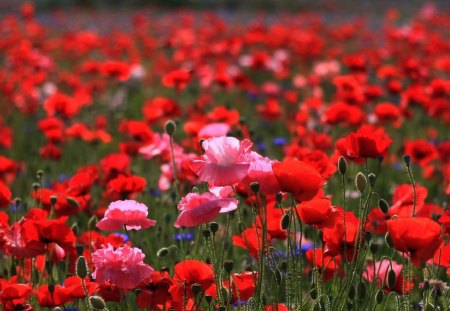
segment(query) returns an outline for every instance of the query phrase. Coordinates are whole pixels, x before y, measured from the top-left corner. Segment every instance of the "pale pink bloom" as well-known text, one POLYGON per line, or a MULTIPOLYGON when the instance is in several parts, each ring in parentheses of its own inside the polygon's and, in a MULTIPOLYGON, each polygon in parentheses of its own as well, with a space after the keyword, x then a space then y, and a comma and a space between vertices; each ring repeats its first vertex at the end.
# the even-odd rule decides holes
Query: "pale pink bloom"
MULTIPOLYGON (((366 280, 371 283, 377 278, 379 279, 377 282, 378 285, 384 284, 385 280, 387 281, 387 275, 391 268, 391 266, 388 260, 384 260, 382 261, 378 261, 374 263, 369 263, 363 275, 366 280)), ((403 266, 395 261, 392 261, 392 268, 394 271, 397 278, 401 275, 402 270, 403 266)))
POLYGON ((178 208, 181 212, 174 225, 176 227, 193 227, 214 220, 223 209, 223 212, 228 212, 237 208, 237 201, 232 198, 221 199, 212 193, 208 192, 202 194, 196 193, 189 193, 179 201, 178 208))
POLYGON ((147 228, 156 224, 156 220, 147 219, 148 211, 148 207, 144 204, 131 200, 119 200, 111 203, 106 211, 105 210, 104 218, 99 221, 96 225, 99 229, 106 231, 116 231, 121 230, 125 225, 127 230, 133 229, 136 230, 147 228))
POLYGON ((272 168, 272 164, 277 161, 273 161, 266 157, 264 157, 255 152, 251 152, 250 159, 251 159, 250 166, 249 170, 246 176, 240 183, 249 189, 252 182, 258 182, 260 187, 260 192, 266 195, 272 195, 280 192, 279 184, 273 172, 272 168))
MULTIPOLYGON (((155 133, 153 136, 153 140, 151 144, 144 146, 139 149, 139 153, 147 160, 160 155, 171 152, 170 147, 170 137, 167 133, 159 134, 155 133)), ((183 148, 173 142, 173 146, 175 157, 179 154, 183 152, 183 148)))
POLYGON ((198 138, 208 139, 208 138, 224 136, 228 133, 230 129, 230 125, 226 123, 211 123, 213 124, 204 125, 206 126, 202 127, 198 133, 198 138))
POLYGON ((108 281, 122 289, 134 289, 143 281, 151 276, 154 271, 152 267, 143 262, 145 255, 139 248, 132 248, 126 244, 122 247, 120 247, 115 250, 111 244, 98 250, 92 254, 92 261, 95 267, 95 270, 92 275, 96 282, 101 283, 108 282, 108 281))
POLYGON ((193 160, 189 163, 192 170, 199 178, 202 181, 208 182, 212 186, 226 186, 235 184, 245 177, 250 167, 250 161, 249 156, 252 143, 246 139, 240 142, 237 138, 224 136, 208 139, 202 142, 202 146, 205 152, 201 160, 193 160))

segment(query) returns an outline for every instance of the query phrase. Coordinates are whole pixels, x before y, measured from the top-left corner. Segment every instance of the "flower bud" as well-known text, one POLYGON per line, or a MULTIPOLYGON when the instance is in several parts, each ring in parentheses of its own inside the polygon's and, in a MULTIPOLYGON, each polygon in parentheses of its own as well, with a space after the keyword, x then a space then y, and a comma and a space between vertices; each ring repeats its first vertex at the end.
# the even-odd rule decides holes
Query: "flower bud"
POLYGON ((202 291, 202 287, 199 283, 195 283, 191 285, 191 289, 193 294, 196 295, 197 295, 202 291))
POLYGON ((363 193, 365 191, 367 184, 367 180, 363 173, 359 172, 356 176, 355 180, 355 184, 357 189, 360 193, 363 193))
POLYGON ((364 282, 359 282, 357 288, 357 290, 358 298, 361 299, 365 298, 367 290, 366 291, 366 286, 364 282))
POLYGON ((380 199, 378 203, 378 206, 381 211, 385 214, 387 214, 389 211, 389 206, 387 202, 383 199, 380 199))
POLYGON ((281 192, 277 193, 275 195, 276 202, 279 204, 281 204, 283 200, 283 196, 281 192))
POLYGON ((252 182, 251 184, 250 182, 250 187, 253 193, 257 194, 259 192, 260 186, 258 182, 252 182))
POLYGON ((392 269, 390 269, 388 273, 387 281, 388 289, 393 290, 395 288, 396 278, 395 271, 392 269))
POLYGON ((375 186, 376 176, 375 174, 371 173, 368 175, 368 179, 370 184, 372 188, 375 186))
POLYGON ((384 294, 383 290, 378 290, 376 294, 375 299, 377 304, 381 304, 383 302, 384 298, 384 294))
POLYGON ((50 203, 53 207, 55 205, 57 201, 57 197, 56 195, 52 195, 51 197, 50 195, 50 203))
POLYGON ((345 175, 347 171, 348 166, 347 163, 346 159, 342 156, 341 156, 338 161, 338 169, 341 175, 345 175))
POLYGON ((69 203, 70 206, 78 209, 80 206, 77 200, 71 197, 67 197, 66 199, 67 203, 69 203))
POLYGON ((232 260, 225 260, 224 263, 224 269, 227 273, 231 273, 232 269, 233 271, 234 264, 232 260))
POLYGON ((168 248, 164 247, 164 248, 159 249, 157 253, 157 256, 160 257, 164 257, 169 254, 169 252, 168 248))
POLYGON ((77 260, 76 265, 76 272, 77 276, 83 279, 88 275, 88 269, 86 259, 84 256, 80 256, 77 260))
POLYGON ((106 308, 106 304, 102 297, 95 295, 89 297, 89 301, 91 305, 94 309, 95 310, 102 310, 106 308))
POLYGON ((204 229, 202 232, 205 239, 208 239, 210 237, 211 233, 211 231, 207 229, 204 229))
POLYGON ((405 155, 404 154, 403 159, 407 167, 411 166, 410 165, 411 159, 410 155, 405 155))
POLYGON ((219 227, 219 224, 216 222, 211 222, 209 225, 209 227, 210 231, 214 234, 218 231, 219 227))
POLYGON ((32 185, 32 187, 35 192, 40 188, 40 184, 38 182, 34 182, 32 185))
POLYGON ((170 136, 172 136, 176 131, 176 125, 174 121, 170 120, 166 122, 164 128, 165 128, 165 132, 170 136))
POLYGON ((288 227, 290 223, 290 215, 287 211, 283 216, 281 220, 281 226, 282 230, 287 230, 288 227))

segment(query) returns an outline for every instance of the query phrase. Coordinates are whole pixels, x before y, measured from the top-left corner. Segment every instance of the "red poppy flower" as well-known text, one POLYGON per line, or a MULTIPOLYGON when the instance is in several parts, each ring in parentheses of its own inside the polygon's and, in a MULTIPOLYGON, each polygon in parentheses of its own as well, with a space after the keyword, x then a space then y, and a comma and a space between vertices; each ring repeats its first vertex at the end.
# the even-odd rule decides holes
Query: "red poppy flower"
POLYGON ((285 160, 281 162, 273 163, 272 166, 273 171, 282 191, 294 194, 298 201, 310 200, 314 197, 324 184, 323 178, 318 171, 311 166, 301 161, 291 160, 285 160))
POLYGON ((417 266, 431 258, 442 243, 442 238, 440 237, 441 231, 440 225, 429 218, 416 217, 414 218, 399 218, 391 220, 388 220, 388 230, 394 246, 400 252, 409 254, 413 263, 417 266))
POLYGON ((191 298, 193 295, 191 288, 192 284, 196 283, 201 284, 202 290, 206 291, 213 284, 214 280, 214 273, 212 267, 209 265, 200 261, 194 260, 185 260, 178 263, 174 266, 174 271, 173 284, 169 291, 172 296, 173 302, 177 305, 183 305, 183 297, 191 298))
POLYGON ((422 166, 426 165, 431 161, 437 158, 438 154, 436 147, 432 144, 422 139, 406 141, 404 145, 404 153, 410 155, 413 162, 417 163, 422 166))
POLYGON ((336 147, 340 154, 350 159, 359 160, 362 158, 372 158, 385 157, 392 141, 385 132, 384 129, 366 125, 362 127, 356 132, 351 134, 345 138, 339 139, 336 143, 336 147))
POLYGON ((172 71, 168 73, 162 78, 162 82, 164 86, 168 87, 172 87, 179 91, 183 90, 187 85, 189 82, 191 78, 191 73, 186 69, 178 69, 172 71))
POLYGON ((132 195, 143 191, 147 183, 145 179, 141 177, 132 175, 130 176, 120 175, 108 182, 108 191, 117 195, 122 199, 125 199, 132 195))
POLYGON ((6 311, 25 310, 20 307, 25 304, 25 300, 28 299, 29 295, 32 293, 32 289, 31 284, 20 284, 16 283, 17 281, 17 277, 13 277, 8 281, 0 279, 0 301, 3 306, 3 310, 6 311))
MULTIPOLYGON (((340 266, 342 261, 340 256, 332 256, 324 254, 323 250, 319 248, 320 249, 309 249, 306 253, 306 258, 312 265, 316 265, 321 273, 324 273, 324 280, 325 282, 329 280, 334 277, 334 276, 337 271, 341 271, 340 266)), ((340 273, 339 276, 342 276, 342 273, 340 273)))
POLYGON ((168 272, 162 272, 154 271, 152 275, 149 279, 145 280, 140 287, 141 291, 138 295, 137 299, 137 303, 138 307, 143 308, 149 308, 152 310, 156 309, 159 306, 163 306, 170 300, 171 296, 168 289, 172 286, 173 282, 168 272))
POLYGON ((325 254, 329 256, 335 256, 340 255, 342 259, 351 261, 353 257, 359 223, 359 219, 351 212, 345 212, 345 227, 344 224, 344 212, 342 208, 336 207, 330 215, 328 220, 323 229, 323 240, 325 244, 325 254), (346 255, 343 250, 348 250, 346 255))
MULTIPOLYGON (((262 246, 263 242, 261 231, 261 229, 258 229, 258 234, 256 228, 248 228, 243 231, 241 235, 234 235, 232 239, 233 241, 233 245, 240 247, 247 250, 253 258, 259 258, 261 246, 262 246)), ((267 233, 267 238, 266 245, 270 245, 271 236, 267 233)))
POLYGON ((53 307, 63 305, 72 300, 67 294, 67 289, 62 286, 58 285, 48 286, 50 285, 41 285, 38 290, 34 290, 33 292, 37 299, 40 307, 53 307))
POLYGON ((324 198, 313 198, 315 199, 298 204, 297 207, 301 220, 305 223, 309 225, 316 225, 320 227, 327 221, 329 216, 332 212, 330 199, 324 198))

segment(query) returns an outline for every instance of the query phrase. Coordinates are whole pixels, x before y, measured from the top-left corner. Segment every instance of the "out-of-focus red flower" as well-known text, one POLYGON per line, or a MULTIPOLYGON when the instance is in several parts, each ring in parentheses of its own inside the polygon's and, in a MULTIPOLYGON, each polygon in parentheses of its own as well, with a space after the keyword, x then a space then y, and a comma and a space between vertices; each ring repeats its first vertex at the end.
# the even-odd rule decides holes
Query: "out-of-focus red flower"
POLYGON ((361 127, 357 132, 351 134, 345 138, 339 139, 336 143, 336 147, 340 154, 350 159, 356 160, 360 160, 364 158, 372 158, 385 157, 392 141, 387 135, 383 128, 374 128, 376 127, 366 125, 361 127))
POLYGON ((411 160, 415 163, 417 163, 422 166, 426 165, 431 161, 437 158, 438 155, 436 147, 432 144, 422 139, 418 139, 416 140, 406 141, 404 145, 404 153, 411 156, 411 160))
POLYGON ((163 85, 167 87, 175 88, 178 92, 184 89, 188 84, 191 78, 191 72, 186 69, 177 69, 170 72, 163 76, 162 81, 163 85))
POLYGON ((169 292, 170 287, 173 285, 173 281, 168 272, 165 271, 163 272, 154 271, 150 278, 141 283, 140 288, 141 290, 137 298, 137 303, 138 307, 143 308, 149 308, 152 310, 163 306, 171 299, 171 295, 169 292))
POLYGON ((117 196, 122 199, 126 199, 135 194, 143 191, 147 183, 145 179, 139 176, 130 175, 132 176, 119 175, 119 176, 109 181, 107 186, 109 192, 117 196))

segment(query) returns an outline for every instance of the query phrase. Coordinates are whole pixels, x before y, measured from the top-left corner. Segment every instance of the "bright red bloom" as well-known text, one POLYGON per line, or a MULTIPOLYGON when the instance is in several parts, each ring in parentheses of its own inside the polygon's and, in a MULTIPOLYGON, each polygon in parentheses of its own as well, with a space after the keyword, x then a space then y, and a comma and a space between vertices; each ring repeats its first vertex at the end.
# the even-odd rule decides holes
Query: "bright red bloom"
POLYGON ((297 207, 301 220, 305 223, 309 225, 313 225, 322 226, 327 220, 332 211, 331 207, 331 203, 329 199, 325 198, 316 198, 309 201, 303 202, 297 205, 297 207))
POLYGON ((408 253, 411 257, 411 261, 417 266, 431 258, 432 258, 435 252, 442 245, 441 230, 440 225, 429 218, 416 217, 414 218, 399 218, 387 221, 388 226, 388 230, 394 246, 399 252, 408 253))
POLYGON ((143 282, 140 286, 141 291, 138 295, 137 299, 137 303, 138 307, 143 308, 150 308, 150 310, 154 310, 159 306, 163 306, 170 300, 171 296, 168 289, 172 286, 173 282, 168 272, 162 272, 154 271, 151 277, 143 282))
POLYGON ((200 261, 194 260, 185 260, 178 263, 174 266, 174 271, 173 284, 169 292, 171 293, 173 301, 176 305, 183 306, 183 297, 185 297, 185 290, 186 292, 186 297, 189 298, 194 297, 191 288, 192 284, 196 283, 201 284, 202 290, 206 291, 213 284, 214 280, 214 273, 212 267, 209 265, 200 261))
POLYGON ((340 154, 350 159, 359 160, 362 158, 372 158, 385 157, 392 142, 392 140, 388 137, 383 128, 376 128, 367 125, 362 127, 356 132, 351 134, 345 138, 339 139, 336 143, 336 147, 340 154))
POLYGON ((323 240, 325 244, 325 255, 332 256, 340 255, 343 260, 351 261, 353 257, 359 223, 359 219, 351 212, 345 212, 345 227, 344 224, 344 212, 342 208, 335 208, 333 212, 330 215, 328 220, 323 229, 323 240), (346 255, 343 250, 348 250, 346 255))
MULTIPOLYGON (((234 246, 237 246, 247 250, 253 258, 259 258, 260 254, 261 247, 263 243, 262 233, 261 229, 252 228, 248 228, 243 231, 241 235, 234 235, 232 238, 234 246)), ((267 238, 266 245, 270 245, 271 236, 267 233, 267 238)), ((264 252, 268 251, 265 248, 264 252)))
POLYGON ((323 178, 318 171, 311 166, 301 161, 291 160, 283 160, 285 161, 274 163, 272 164, 272 168, 281 190, 287 192, 294 194, 297 200, 300 201, 310 200, 314 197, 324 184, 323 178))
POLYGON ((13 276, 9 281, 0 278, 0 302, 2 303, 4 311, 10 311, 21 310, 20 306, 25 304, 25 300, 28 298, 32 291, 31 283, 27 284, 17 284, 17 276, 13 276))
MULTIPOLYGON (((66 289, 66 293, 71 299, 84 298, 86 297, 86 295, 82 285, 82 280, 80 277, 76 276, 69 276, 71 277, 67 277, 64 281, 64 286, 66 289)), ((98 284, 94 282, 91 282, 89 278, 87 276, 84 281, 88 294, 88 295, 92 295, 97 289, 98 288, 98 284)))
MULTIPOLYGON (((314 267, 314 263, 322 274, 324 272, 324 280, 325 282, 329 280, 334 277, 335 273, 340 270, 340 266, 342 261, 340 256, 332 256, 324 254, 323 250, 319 248, 320 249, 309 249, 306 253, 306 258, 314 267)), ((342 272, 341 274, 338 276, 342 276, 342 272)))
POLYGON ((51 287, 48 285, 41 285, 38 290, 34 290, 33 292, 37 299, 40 306, 43 307, 53 307, 63 305, 68 302, 72 300, 67 293, 67 289, 64 287, 59 285, 55 285, 51 287), (52 288, 54 289, 51 292, 50 289, 52 288))

